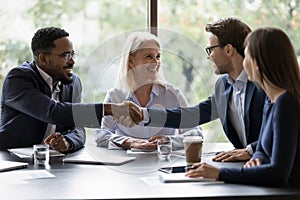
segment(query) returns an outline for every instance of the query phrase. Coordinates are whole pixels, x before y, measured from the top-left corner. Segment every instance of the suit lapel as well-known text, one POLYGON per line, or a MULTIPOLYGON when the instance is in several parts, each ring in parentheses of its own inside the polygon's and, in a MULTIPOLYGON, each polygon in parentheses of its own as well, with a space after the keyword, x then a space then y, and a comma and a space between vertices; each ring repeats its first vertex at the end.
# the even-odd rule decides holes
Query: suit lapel
POLYGON ((226 94, 222 96, 226 99, 223 99, 222 102, 224 102, 224 108, 225 106, 224 112, 222 116, 225 116, 224 124, 224 128, 227 133, 228 131, 228 121, 229 123, 228 114, 229 102, 231 93, 232 93, 233 88, 231 87, 233 86, 226 82, 224 83, 225 85, 225 89, 224 94, 226 94))
POLYGON ((30 63, 30 66, 38 77, 39 79, 39 85, 43 88, 42 91, 43 89, 42 93, 46 94, 47 96, 51 97, 51 90, 47 83, 46 82, 40 74, 34 62, 30 63))
POLYGON ((244 110, 244 119, 245 129, 246 137, 248 138, 250 126, 249 121, 249 112, 252 99, 253 95, 254 92, 256 87, 255 84, 249 81, 248 81, 245 95, 244 110))

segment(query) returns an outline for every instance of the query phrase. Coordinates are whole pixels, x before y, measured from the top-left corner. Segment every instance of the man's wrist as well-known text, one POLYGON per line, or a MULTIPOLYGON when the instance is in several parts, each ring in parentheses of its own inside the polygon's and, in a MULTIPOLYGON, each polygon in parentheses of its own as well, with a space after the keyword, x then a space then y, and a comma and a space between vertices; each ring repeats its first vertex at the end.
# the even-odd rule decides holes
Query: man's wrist
POLYGON ((108 115, 112 115, 112 106, 113 105, 109 104, 105 103, 107 104, 103 104, 103 110, 102 115, 104 116, 108 115))

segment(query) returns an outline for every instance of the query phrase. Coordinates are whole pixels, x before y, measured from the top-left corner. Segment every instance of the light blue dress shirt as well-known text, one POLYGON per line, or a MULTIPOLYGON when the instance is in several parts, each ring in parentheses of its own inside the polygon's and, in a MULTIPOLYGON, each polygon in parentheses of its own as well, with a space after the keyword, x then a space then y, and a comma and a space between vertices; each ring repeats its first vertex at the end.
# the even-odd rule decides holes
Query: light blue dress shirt
POLYGON ((229 76, 228 79, 228 83, 232 85, 233 86, 233 90, 231 99, 229 102, 229 114, 230 122, 231 120, 233 126, 237 132, 239 136, 240 140, 244 147, 247 147, 246 134, 244 120, 244 110, 245 98, 245 94, 247 83, 247 75, 245 71, 243 70, 238 77, 236 81, 232 80, 229 76))
MULTIPOLYGON (((138 126, 136 126, 129 128, 122 125, 118 123, 114 120, 112 116, 105 116, 102 120, 101 128, 95 131, 95 140, 98 146, 106 147, 110 148, 117 148, 116 144, 122 144, 126 139, 131 138, 149 139, 151 137, 155 135, 175 135, 178 130, 176 129, 170 128, 152 127, 146 126, 142 123, 138 126)), ((174 86, 168 83, 164 85, 156 84, 153 85, 149 100, 146 106, 148 108, 164 108, 183 107, 187 107, 188 103, 186 99, 180 90, 174 86)), ((138 105, 141 106, 136 96, 133 92, 124 92, 117 88, 113 88, 107 92, 104 102, 105 103, 109 102, 114 103, 120 103, 126 100, 128 101, 132 101, 138 105)))

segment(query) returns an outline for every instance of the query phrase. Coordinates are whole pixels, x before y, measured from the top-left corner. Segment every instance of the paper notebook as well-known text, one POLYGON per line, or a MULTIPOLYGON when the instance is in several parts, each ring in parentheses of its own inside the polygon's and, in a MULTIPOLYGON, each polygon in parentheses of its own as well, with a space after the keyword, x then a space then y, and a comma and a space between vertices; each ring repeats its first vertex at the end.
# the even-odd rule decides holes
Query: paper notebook
MULTIPOLYGON (((197 178, 190 178, 185 176, 185 173, 167 173, 159 172, 159 178, 162 182, 167 183, 185 182, 214 182, 218 181, 214 178, 205 178, 201 177, 197 178)), ((218 182, 220 182, 219 180, 218 182)))
POLYGON ((25 162, 21 162, 9 161, 0 161, 0 172, 8 171, 18 169, 24 168, 28 167, 29 164, 25 162))

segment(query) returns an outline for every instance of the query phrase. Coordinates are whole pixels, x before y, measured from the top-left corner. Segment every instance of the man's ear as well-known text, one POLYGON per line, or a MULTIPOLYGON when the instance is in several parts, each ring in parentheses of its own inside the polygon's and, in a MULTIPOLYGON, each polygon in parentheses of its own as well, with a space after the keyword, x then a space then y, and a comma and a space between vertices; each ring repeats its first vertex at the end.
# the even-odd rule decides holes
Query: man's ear
POLYGON ((234 48, 231 44, 227 44, 224 48, 225 52, 228 56, 232 56, 233 52, 234 52, 234 48))
POLYGON ((47 60, 45 54, 41 53, 38 55, 38 60, 41 66, 46 66, 47 64, 47 60))

